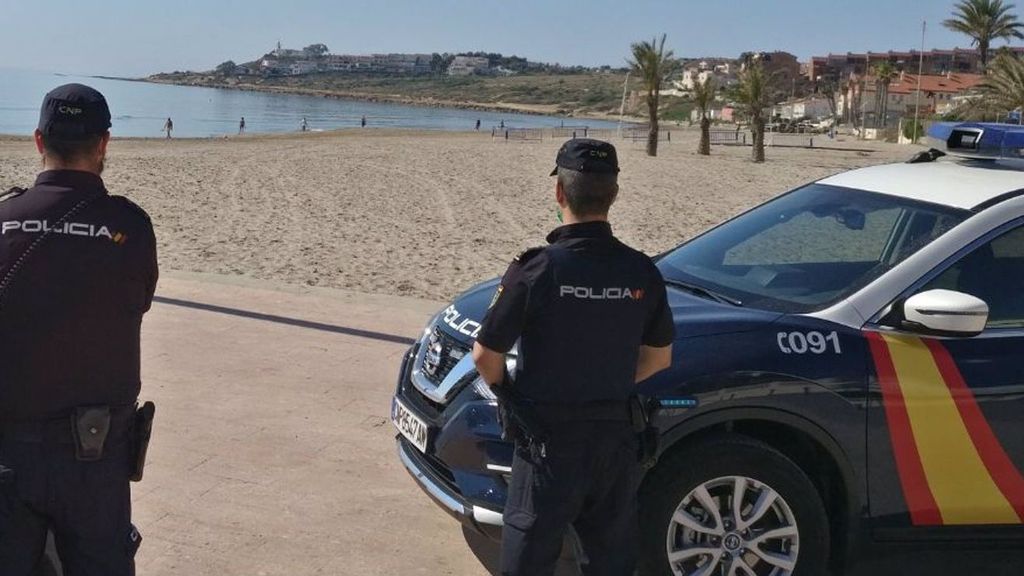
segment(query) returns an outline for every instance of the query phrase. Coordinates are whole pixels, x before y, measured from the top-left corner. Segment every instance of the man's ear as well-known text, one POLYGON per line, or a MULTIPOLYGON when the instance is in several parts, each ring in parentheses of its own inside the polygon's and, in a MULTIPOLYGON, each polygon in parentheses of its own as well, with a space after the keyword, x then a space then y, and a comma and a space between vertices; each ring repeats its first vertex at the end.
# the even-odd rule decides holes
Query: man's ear
POLYGON ((564 188, 561 181, 556 179, 555 192, 555 198, 557 203, 560 207, 565 208, 567 204, 567 200, 565 194, 564 188))
POLYGON ((101 137, 98 148, 99 158, 101 159, 105 158, 108 144, 111 136, 109 130, 101 137))
POLYGON ((43 142, 43 136, 40 130, 36 129, 34 132, 34 139, 37 149, 38 153, 41 155, 45 155, 45 148, 43 142))

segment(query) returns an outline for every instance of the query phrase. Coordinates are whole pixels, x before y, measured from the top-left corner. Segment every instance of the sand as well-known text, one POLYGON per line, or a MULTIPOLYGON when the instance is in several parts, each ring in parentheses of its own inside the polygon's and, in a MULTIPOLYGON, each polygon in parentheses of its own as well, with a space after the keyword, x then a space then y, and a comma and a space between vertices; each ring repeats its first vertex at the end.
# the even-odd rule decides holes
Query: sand
MULTIPOLYGON (((110 146, 105 179, 111 192, 125 195, 144 207, 152 216, 159 244, 161 266, 166 269, 238 275, 298 284, 344 288, 361 292, 446 299, 477 282, 501 273, 511 258, 525 248, 543 244, 547 231, 557 226, 551 170, 560 139, 546 137, 542 142, 512 143, 491 139, 489 133, 432 133, 377 130, 350 130, 328 133, 199 140, 114 140, 110 146)), ((853 167, 904 160, 916 150, 912 147, 844 140, 830 144, 862 151, 770 147, 765 164, 751 164, 749 148, 715 146, 709 158, 695 155, 697 132, 674 129, 672 143, 663 143, 658 158, 645 156, 642 142, 616 139, 622 168, 620 198, 610 214, 615 231, 625 241, 653 255, 670 248, 726 218, 793 187, 853 167)), ((0 187, 31 184, 40 166, 32 141, 21 138, 0 138, 0 187)))

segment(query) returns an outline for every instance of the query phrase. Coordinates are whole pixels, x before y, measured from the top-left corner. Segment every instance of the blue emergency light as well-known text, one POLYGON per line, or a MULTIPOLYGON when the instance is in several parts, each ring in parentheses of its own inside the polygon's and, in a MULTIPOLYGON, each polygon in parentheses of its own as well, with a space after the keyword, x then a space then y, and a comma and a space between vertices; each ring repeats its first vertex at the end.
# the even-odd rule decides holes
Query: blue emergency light
POLYGON ((928 129, 928 136, 942 143, 949 154, 966 158, 990 160, 1004 159, 1011 160, 1024 159, 1024 126, 995 123, 935 123, 928 129))

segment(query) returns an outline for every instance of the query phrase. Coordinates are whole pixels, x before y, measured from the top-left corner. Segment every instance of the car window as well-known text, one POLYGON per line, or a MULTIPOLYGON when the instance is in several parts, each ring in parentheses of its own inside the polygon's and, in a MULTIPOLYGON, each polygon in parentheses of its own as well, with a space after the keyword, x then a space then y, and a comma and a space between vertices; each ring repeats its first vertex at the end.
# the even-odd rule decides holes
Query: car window
POLYGON ((855 292, 961 222, 968 215, 965 211, 878 193, 814 183, 770 201, 714 229, 672 251, 659 260, 658 265, 666 279, 697 285, 753 307, 790 313, 804 313, 823 308, 855 292))
POLYGON ((864 214, 864 225, 861 229, 850 228, 839 218, 822 218, 808 212, 804 212, 745 241, 726 252, 724 260, 725 265, 757 265, 876 261, 880 258, 901 211, 898 207, 893 207, 864 214), (815 242, 805 242, 800 239, 815 238, 815 242))
POLYGON ((1024 225, 1010 231, 981 246, 951 266, 927 284, 921 291, 936 289, 945 289, 963 292, 980 298, 988 304, 990 312, 987 328, 1024 328, 1024 225))

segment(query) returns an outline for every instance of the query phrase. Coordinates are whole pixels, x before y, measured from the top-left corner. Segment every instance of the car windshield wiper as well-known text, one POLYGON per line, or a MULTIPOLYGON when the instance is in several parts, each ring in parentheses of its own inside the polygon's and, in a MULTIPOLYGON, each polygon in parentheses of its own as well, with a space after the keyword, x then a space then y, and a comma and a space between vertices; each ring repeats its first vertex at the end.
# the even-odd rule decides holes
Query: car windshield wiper
POLYGON ((743 303, 739 300, 709 289, 699 285, 677 279, 665 278, 664 280, 666 284, 685 290, 696 295, 714 300, 721 303, 728 304, 733 306, 742 307, 743 303))

